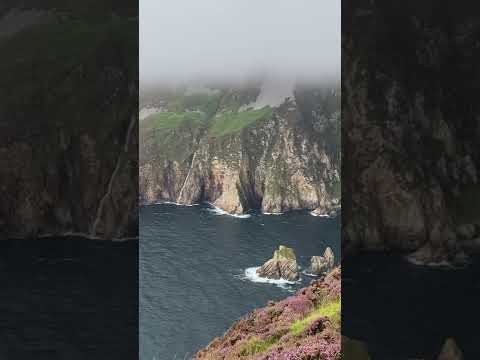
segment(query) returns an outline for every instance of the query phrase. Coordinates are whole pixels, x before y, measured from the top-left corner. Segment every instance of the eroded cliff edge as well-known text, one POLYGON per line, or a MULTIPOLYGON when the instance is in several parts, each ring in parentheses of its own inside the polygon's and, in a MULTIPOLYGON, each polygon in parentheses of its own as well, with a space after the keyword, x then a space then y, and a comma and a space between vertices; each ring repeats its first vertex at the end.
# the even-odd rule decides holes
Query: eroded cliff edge
POLYGON ((107 5, 104 12, 84 4, 59 4, 55 11, 38 4, 28 6, 28 0, 21 6, 1 9, 0 26, 7 27, 7 35, 0 37, 0 49, 5 56, 0 66, 2 70, 0 92, 2 99, 0 107, 0 238, 29 238, 75 234, 87 237, 109 239, 136 237, 138 233, 138 91, 137 87, 138 69, 136 28, 138 21, 123 14, 115 16, 107 5), (9 26, 24 21, 26 26, 9 26))
POLYGON ((319 214, 329 213, 340 205, 340 94, 336 87, 314 88, 298 87, 288 96, 273 93, 284 85, 276 84, 257 84, 236 88, 223 88, 194 93, 188 90, 179 90, 174 94, 165 94, 148 103, 160 111, 140 121, 140 198, 143 203, 167 201, 185 204, 208 202, 230 213, 241 214, 255 208, 266 213, 279 213, 300 209, 316 210, 319 214), (274 105, 275 97, 282 99, 274 105))
POLYGON ((480 34, 480 22, 474 14, 479 12, 444 1, 406 2, 386 2, 352 1, 342 11, 342 109, 343 127, 342 138, 343 212, 342 237, 343 255, 362 249, 382 249, 414 252, 413 259, 424 263, 435 263, 458 260, 466 253, 478 252, 480 243, 479 213, 480 187, 478 181, 480 165, 480 112, 478 99, 480 79, 480 47, 478 41, 480 34))

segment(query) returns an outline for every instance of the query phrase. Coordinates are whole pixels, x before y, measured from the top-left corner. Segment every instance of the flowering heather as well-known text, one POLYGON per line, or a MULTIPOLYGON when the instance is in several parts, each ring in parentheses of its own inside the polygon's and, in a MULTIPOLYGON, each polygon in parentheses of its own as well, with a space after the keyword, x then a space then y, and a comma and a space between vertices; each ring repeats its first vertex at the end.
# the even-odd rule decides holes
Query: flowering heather
POLYGON ((340 316, 341 272, 340 268, 336 268, 325 277, 314 281, 307 287, 299 290, 295 295, 278 302, 269 302, 267 306, 256 310, 237 322, 221 337, 215 339, 207 347, 196 354, 195 359, 202 360, 232 360, 236 359, 255 360, 339 360, 341 343, 340 328, 340 316))

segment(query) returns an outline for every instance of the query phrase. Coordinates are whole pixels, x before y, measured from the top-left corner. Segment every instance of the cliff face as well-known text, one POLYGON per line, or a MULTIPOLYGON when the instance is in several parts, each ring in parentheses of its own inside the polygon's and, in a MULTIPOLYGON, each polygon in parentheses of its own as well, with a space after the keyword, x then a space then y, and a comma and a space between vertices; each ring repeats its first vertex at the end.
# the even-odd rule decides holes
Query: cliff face
POLYGON ((208 346, 197 353, 194 358, 209 360, 222 359, 226 360, 240 359, 262 360, 313 359, 340 360, 341 338, 340 334, 341 292, 341 274, 340 269, 336 268, 323 279, 314 281, 309 287, 300 290, 294 295, 277 303, 271 302, 264 308, 258 309, 238 321, 221 337, 214 339, 208 346))
POLYGON ((106 20, 78 18, 74 14, 64 12, 60 15, 43 11, 15 9, 6 13, 0 22, 16 17, 22 18, 22 12, 31 15, 37 13, 42 20, 12 30, 7 37, 0 38, 0 49, 6 55, 1 64, 0 94, 2 101, 0 108, 0 238, 16 238, 67 235, 72 233, 95 238, 113 239, 137 236, 138 136, 137 108, 138 104, 136 39, 131 35, 136 33, 136 22, 110 17, 106 20))
POLYGON ((268 213, 279 213, 297 209, 316 209, 320 214, 332 211, 339 203, 340 190, 339 179, 339 168, 340 96, 335 89, 298 89, 288 97, 283 97, 282 91, 275 93, 281 86, 264 84, 262 88, 253 86, 237 89, 222 89, 203 94, 164 96, 154 105, 163 112, 146 117, 140 124, 140 197, 143 202, 169 201, 185 204, 191 204, 206 201, 230 213, 241 214, 253 208, 268 213))
POLYGON ((479 211, 480 187, 478 180, 480 165, 480 110, 477 98, 480 88, 480 49, 478 41, 480 33, 480 22, 474 17, 475 9, 467 9, 446 1, 406 2, 399 3, 391 2, 350 1, 342 10, 342 55, 343 179, 343 230, 342 242, 344 254, 360 248, 417 251, 412 258, 424 262, 454 260, 457 255, 475 250, 479 235, 479 211))

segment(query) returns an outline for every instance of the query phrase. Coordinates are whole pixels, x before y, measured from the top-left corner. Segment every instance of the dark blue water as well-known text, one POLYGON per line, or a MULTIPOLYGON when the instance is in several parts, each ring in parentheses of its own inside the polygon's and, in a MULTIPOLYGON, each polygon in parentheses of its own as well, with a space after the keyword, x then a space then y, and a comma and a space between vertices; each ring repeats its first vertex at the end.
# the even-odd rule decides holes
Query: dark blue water
POLYGON ((138 241, 123 242, 97 241, 75 238, 56 239, 26 240, 0 240, 0 359, 30 359, 45 360, 68 359, 138 359, 138 241))
POLYGON ((480 359, 480 348, 478 342, 480 338, 478 327, 480 323, 480 265, 479 261, 461 269, 435 268, 414 265, 406 261, 402 256, 378 254, 361 254, 342 263, 342 331, 345 335, 365 341, 368 345, 373 359, 435 359, 447 337, 453 337, 463 352, 466 359, 480 359))
POLYGON ((209 343, 214 337, 222 335, 234 321, 257 307, 264 306, 268 300, 284 299, 294 290, 310 282, 311 278, 303 275, 300 283, 283 288, 273 284, 255 283, 244 278, 244 272, 246 268, 260 265, 271 257, 275 249, 281 244, 294 248, 301 266, 306 267, 311 256, 321 254, 327 246, 331 246, 336 256, 339 257, 340 245, 339 218, 329 219, 314 217, 305 212, 278 216, 253 215, 245 220, 225 215, 216 215, 204 207, 178 207, 174 205, 157 205, 141 208, 140 221, 140 359, 145 360, 160 359, 158 360, 184 359, 209 343))

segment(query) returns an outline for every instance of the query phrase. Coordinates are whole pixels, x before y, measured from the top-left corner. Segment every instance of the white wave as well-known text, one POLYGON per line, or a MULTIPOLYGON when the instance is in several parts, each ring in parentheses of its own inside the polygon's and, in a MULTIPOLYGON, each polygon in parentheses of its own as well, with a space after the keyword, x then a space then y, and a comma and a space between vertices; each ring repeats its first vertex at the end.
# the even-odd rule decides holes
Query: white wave
POLYGON ((310 277, 317 277, 320 275, 316 274, 310 273, 307 271, 302 271, 303 274, 310 277))
POLYGON ((257 283, 264 283, 273 284, 283 288, 287 288, 288 290, 288 285, 293 285, 298 283, 302 280, 300 279, 296 281, 291 281, 284 279, 272 279, 261 277, 256 274, 256 270, 260 267, 251 267, 246 269, 245 270, 244 275, 244 279, 257 283))
POLYGON ((207 204, 212 207, 207 209, 207 211, 208 211, 215 214, 216 215, 225 215, 237 218, 242 218, 242 219, 246 218, 250 218, 252 216, 249 214, 232 214, 218 207, 217 207, 210 203, 207 204))
POLYGON ((198 204, 184 204, 175 202, 167 201, 161 201, 154 203, 157 205, 171 205, 182 206, 189 207, 198 206, 198 204))
POLYGON ((415 259, 414 257, 410 256, 406 256, 407 261, 417 266, 437 267, 452 268, 453 268, 453 264, 451 262, 444 260, 437 262, 432 262, 434 261, 428 262, 423 262, 415 259))
POLYGON ((276 213, 264 212, 261 214, 269 216, 272 215, 276 216, 283 215, 285 214, 282 212, 276 213))
POLYGON ((317 217, 328 218, 332 218, 335 217, 328 214, 319 214, 314 211, 312 211, 311 210, 310 215, 317 217))

